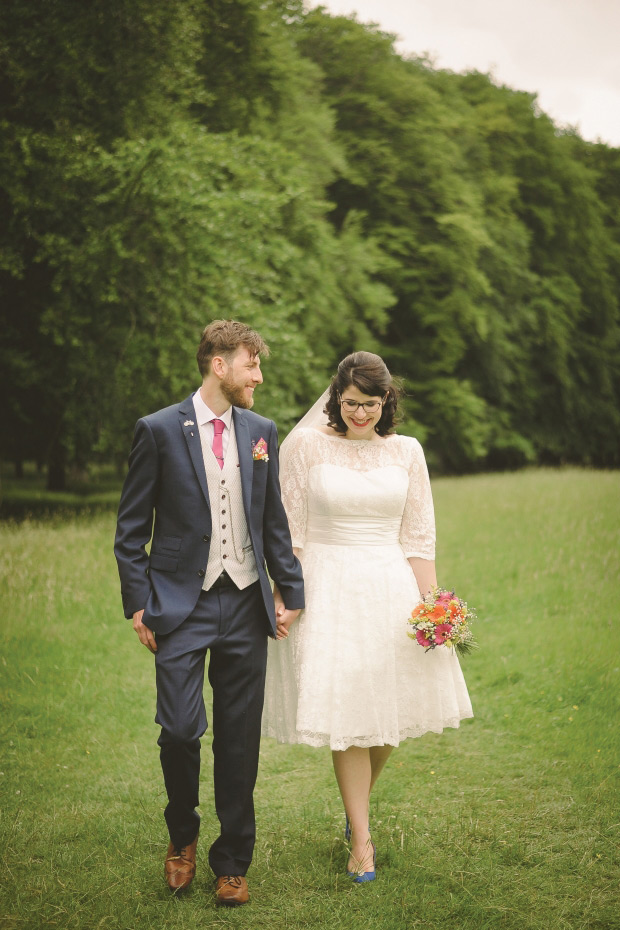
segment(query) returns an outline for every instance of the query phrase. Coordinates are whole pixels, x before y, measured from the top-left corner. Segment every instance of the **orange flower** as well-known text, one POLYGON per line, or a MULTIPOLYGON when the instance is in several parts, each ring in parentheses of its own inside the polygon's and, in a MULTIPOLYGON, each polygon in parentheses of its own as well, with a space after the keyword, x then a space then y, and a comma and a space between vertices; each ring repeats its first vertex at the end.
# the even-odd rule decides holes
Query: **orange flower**
POLYGON ((430 611, 428 615, 429 619, 434 621, 438 621, 442 620, 445 616, 445 608, 439 606, 435 606, 432 611, 430 611))

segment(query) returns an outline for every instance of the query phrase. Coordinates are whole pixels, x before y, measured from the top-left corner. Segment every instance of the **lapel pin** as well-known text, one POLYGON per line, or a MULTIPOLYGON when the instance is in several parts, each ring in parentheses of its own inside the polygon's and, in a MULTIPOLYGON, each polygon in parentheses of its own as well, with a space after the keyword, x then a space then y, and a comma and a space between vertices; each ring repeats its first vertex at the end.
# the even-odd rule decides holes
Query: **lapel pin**
POLYGON ((195 426, 194 421, 188 419, 188 420, 185 421, 183 425, 186 427, 191 426, 195 426))

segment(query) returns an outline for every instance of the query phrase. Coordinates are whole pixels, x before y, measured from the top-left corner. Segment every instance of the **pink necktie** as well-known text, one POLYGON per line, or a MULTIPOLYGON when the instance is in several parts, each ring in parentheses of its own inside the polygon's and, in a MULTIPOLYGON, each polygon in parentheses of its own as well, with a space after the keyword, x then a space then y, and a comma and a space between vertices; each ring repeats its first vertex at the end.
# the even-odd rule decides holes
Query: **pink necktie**
POLYGON ((214 434, 212 448, 212 450, 218 462, 220 469, 222 469, 224 463, 222 434, 226 424, 220 419, 213 419, 214 434))

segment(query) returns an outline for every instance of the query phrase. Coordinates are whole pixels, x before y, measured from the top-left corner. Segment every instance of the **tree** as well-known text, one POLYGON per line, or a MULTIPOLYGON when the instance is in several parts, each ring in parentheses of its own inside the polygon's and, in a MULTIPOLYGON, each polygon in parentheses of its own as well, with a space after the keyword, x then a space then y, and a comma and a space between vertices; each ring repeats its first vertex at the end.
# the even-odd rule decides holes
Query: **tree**
POLYGON ((586 143, 573 132, 559 131, 539 108, 535 96, 497 85, 489 75, 440 71, 427 60, 397 56, 392 37, 352 19, 303 10, 302 0, 189 0, 179 5, 160 0, 98 0, 81 8, 68 0, 7 1, 0 10, 0 296, 2 303, 0 386, 8 399, 0 410, 4 457, 47 463, 49 486, 62 487, 67 464, 83 469, 96 457, 124 459, 131 424, 138 415, 169 402, 195 385, 194 351, 199 332, 210 318, 235 315, 261 330, 275 353, 258 400, 286 431, 322 389, 339 358, 356 347, 379 351, 407 384, 404 430, 424 438, 433 466, 452 471, 518 466, 533 461, 620 464, 619 341, 620 224, 618 151, 586 143))
POLYGON ((349 19, 314 10, 304 19, 299 47, 324 71, 325 96, 336 114, 336 138, 346 154, 347 170, 330 185, 329 195, 334 201, 333 221, 337 229, 352 211, 364 214, 364 233, 373 236, 391 261, 388 281, 397 298, 384 339, 384 355, 407 380, 412 394, 405 403, 411 429, 426 436, 432 459, 442 467, 458 471, 479 467, 515 466, 530 461, 618 462, 618 358, 617 251, 586 153, 592 148, 573 133, 561 133, 539 109, 534 96, 496 85, 488 75, 442 73, 420 59, 404 60, 395 54, 391 37, 349 19))
MULTIPOLYGON (((18 462, 35 451, 39 459, 48 463, 48 486, 63 487, 67 455, 85 447, 76 442, 70 451, 65 437, 66 395, 81 385, 70 364, 71 350, 76 347, 59 338, 54 324, 64 297, 59 293, 58 270, 62 245, 84 230, 83 212, 92 197, 90 168, 98 161, 100 146, 112 146, 115 139, 157 133, 179 107, 188 104, 191 93, 198 85, 193 64, 198 53, 198 31, 190 3, 175 7, 164 0, 116 0, 91 3, 84 7, 60 0, 35 0, 27 4, 9 0, 0 7, 0 100, 0 294, 3 310, 4 387, 11 399, 2 415, 10 453, 18 462), (77 163, 86 168, 83 178, 75 173, 77 163)), ((77 296, 76 315, 87 316, 86 293, 77 296)))

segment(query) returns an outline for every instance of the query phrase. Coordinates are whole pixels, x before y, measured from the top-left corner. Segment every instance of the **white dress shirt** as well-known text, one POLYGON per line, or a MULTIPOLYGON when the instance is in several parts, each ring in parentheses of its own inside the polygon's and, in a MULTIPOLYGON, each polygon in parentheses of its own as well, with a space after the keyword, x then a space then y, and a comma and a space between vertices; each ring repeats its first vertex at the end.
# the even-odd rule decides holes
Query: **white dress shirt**
POLYGON ((200 431, 211 449, 213 445, 214 432, 213 419, 220 419, 225 425, 222 435, 223 456, 225 460, 229 440, 232 417, 232 406, 229 406, 225 412, 217 417, 204 402, 199 389, 193 396, 193 402, 197 421, 200 431))

